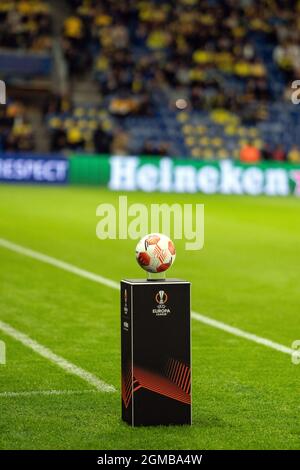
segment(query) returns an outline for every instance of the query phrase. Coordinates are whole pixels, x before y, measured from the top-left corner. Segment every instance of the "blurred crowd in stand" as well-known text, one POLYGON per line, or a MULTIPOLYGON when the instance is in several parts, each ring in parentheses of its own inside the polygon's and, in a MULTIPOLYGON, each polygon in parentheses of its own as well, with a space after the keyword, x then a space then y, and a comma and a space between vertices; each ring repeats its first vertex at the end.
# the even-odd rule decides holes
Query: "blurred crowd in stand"
POLYGON ((9 101, 6 106, 0 105, 0 150, 5 151, 30 151, 34 149, 33 134, 32 126, 29 122, 26 116, 26 111, 22 103, 15 101, 9 101))
POLYGON ((50 50, 52 43, 52 24, 49 3, 41 0, 1 0, 0 5, 0 47, 34 51, 41 51, 50 50))
MULTIPOLYGON (((72 96, 72 88, 67 96, 53 96, 45 108, 52 150, 57 151, 75 150, 102 153, 141 153, 155 155, 191 156, 195 158, 239 158, 243 161, 273 160, 299 162, 300 145, 299 120, 291 105, 292 81, 300 77, 300 0, 126 0, 61 0, 65 10, 69 12, 63 21, 60 44, 67 66, 71 84, 89 79, 97 85, 98 104, 90 103, 86 106, 78 106, 72 96)), ((39 51, 52 48, 52 33, 51 2, 40 0, 2 0, 0 6, 0 47, 39 51)))

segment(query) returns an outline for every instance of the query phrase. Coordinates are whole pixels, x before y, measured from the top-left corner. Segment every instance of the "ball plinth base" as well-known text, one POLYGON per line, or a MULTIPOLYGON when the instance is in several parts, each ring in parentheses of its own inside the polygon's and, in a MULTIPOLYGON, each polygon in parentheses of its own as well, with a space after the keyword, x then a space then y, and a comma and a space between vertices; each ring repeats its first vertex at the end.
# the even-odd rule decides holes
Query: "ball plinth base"
POLYGON ((121 281, 121 357, 122 379, 122 420, 133 426, 178 425, 191 425, 191 345, 190 322, 190 283, 184 280, 167 278, 155 280, 151 279, 128 279, 121 281))
POLYGON ((147 280, 150 281, 162 281, 162 282, 166 280, 166 272, 158 272, 160 273, 152 272, 148 272, 147 275, 147 280))

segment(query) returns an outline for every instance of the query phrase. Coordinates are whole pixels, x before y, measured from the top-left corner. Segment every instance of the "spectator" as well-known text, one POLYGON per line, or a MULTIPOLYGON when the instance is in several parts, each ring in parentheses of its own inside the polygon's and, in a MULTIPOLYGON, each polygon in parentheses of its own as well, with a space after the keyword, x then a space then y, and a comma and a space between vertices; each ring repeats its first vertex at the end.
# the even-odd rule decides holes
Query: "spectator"
POLYGON ((269 144, 265 143, 261 151, 261 156, 264 161, 267 161, 272 160, 273 154, 272 155, 272 150, 269 144))
POLYGON ((102 154, 108 154, 111 152, 112 140, 113 140, 111 135, 107 132, 105 132, 101 126, 98 126, 94 133, 93 139, 94 143, 94 148, 97 153, 102 154))
POLYGON ((33 132, 32 127, 27 118, 24 107, 21 102, 13 101, 9 101, 6 107, 0 106, 0 128, 2 140, 1 144, 3 149, 7 151, 29 151, 34 149, 34 143, 33 132))
POLYGON ((290 150, 287 157, 289 162, 292 163, 300 163, 300 150, 298 146, 294 145, 290 150))
POLYGON ((72 150, 82 150, 84 147, 84 141, 83 136, 78 126, 74 125, 67 131, 67 147, 72 150))
POLYGON ((249 142, 241 148, 240 153, 240 161, 244 163, 256 163, 260 161, 261 154, 259 149, 249 142))
POLYGON ((112 143, 111 150, 114 155, 126 155, 128 154, 129 144, 129 137, 127 133, 124 131, 120 130, 115 132, 112 143))
POLYGON ((67 141, 66 134, 65 130, 59 127, 57 128, 52 130, 51 137, 51 141, 50 145, 51 151, 55 151, 54 152, 58 151, 63 151, 67 146, 67 141))
POLYGON ((146 140, 141 150, 141 154, 144 155, 153 155, 153 145, 151 141, 147 140, 146 140))
POLYGON ((68 39, 76 44, 78 44, 82 38, 83 34, 84 28, 82 20, 78 16, 74 15, 72 15, 65 20, 64 25, 64 37, 68 39))
POLYGON ((158 151, 160 156, 168 156, 170 153, 169 144, 166 142, 161 142, 158 146, 158 151))
POLYGON ((273 152, 273 154, 272 156, 274 161, 280 161, 282 162, 286 160, 286 153, 282 145, 277 145, 273 152))

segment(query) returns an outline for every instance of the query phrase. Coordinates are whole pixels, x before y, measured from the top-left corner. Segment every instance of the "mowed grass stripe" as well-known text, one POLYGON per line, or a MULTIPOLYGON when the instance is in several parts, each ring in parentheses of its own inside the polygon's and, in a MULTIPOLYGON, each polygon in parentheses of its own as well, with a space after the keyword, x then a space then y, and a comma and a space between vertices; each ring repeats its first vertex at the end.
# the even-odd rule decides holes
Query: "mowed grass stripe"
MULTIPOLYGON (((118 290, 121 288, 117 282, 99 275, 80 268, 76 266, 58 259, 20 245, 5 239, 0 239, 0 246, 8 249, 12 251, 51 265, 90 280, 112 288, 118 290)), ((195 320, 207 325, 221 330, 238 337, 245 339, 286 354, 290 355, 294 353, 294 350, 286 346, 268 339, 256 335, 219 321, 194 311, 192 311, 192 318, 195 320)))

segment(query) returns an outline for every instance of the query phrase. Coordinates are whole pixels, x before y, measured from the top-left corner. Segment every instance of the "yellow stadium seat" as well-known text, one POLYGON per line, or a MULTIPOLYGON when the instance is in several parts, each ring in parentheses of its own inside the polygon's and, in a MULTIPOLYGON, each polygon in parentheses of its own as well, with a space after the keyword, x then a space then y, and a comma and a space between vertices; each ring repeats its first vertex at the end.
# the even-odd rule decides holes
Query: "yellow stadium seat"
POLYGON ((221 147, 222 144, 223 146, 223 139, 219 138, 220 137, 216 137, 211 139, 211 144, 215 147, 221 147))
POLYGON ((239 127, 238 129, 237 127, 237 132, 239 136, 246 136, 248 134, 248 130, 247 129, 243 127, 239 127))
POLYGON ((109 131, 111 130, 113 126, 111 121, 107 119, 103 121, 101 125, 102 125, 102 127, 105 131, 109 131))
POLYGON ((201 158, 202 154, 202 150, 198 147, 194 147, 191 151, 191 155, 195 158, 201 158))
POLYGON ((258 128, 257 130, 255 127, 251 127, 253 128, 249 128, 248 131, 249 136, 253 137, 257 137, 259 134, 258 128))
POLYGON ((88 123, 88 128, 93 130, 97 129, 98 125, 98 121, 94 120, 90 120, 88 123))
POLYGON ((69 118, 68 118, 64 120, 63 125, 65 129, 69 129, 75 125, 75 121, 73 119, 69 118))
POLYGON ((190 136, 189 136, 185 138, 185 143, 187 146, 191 146, 195 145, 196 141, 194 137, 190 136))
POLYGON ((54 117, 49 120, 49 124, 51 128, 55 129, 59 128, 62 124, 62 120, 61 119, 57 117, 54 117))
POLYGON ((102 119, 108 116, 108 115, 107 111, 102 109, 103 110, 98 111, 97 116, 102 119))
POLYGON ((207 131, 207 127, 202 125, 198 125, 196 128, 197 132, 202 135, 206 133, 207 131))
POLYGON ((79 118, 83 117, 85 113, 85 109, 81 107, 77 107, 74 111, 74 116, 78 118, 79 118))
POLYGON ((208 147, 203 150, 203 157, 206 159, 213 159, 214 155, 215 157, 215 151, 210 147, 208 147))
POLYGON ((232 136, 237 134, 237 127, 232 125, 229 125, 224 128, 224 133, 225 131, 226 135, 232 136))
POLYGON ((194 128, 193 126, 189 124, 185 124, 184 126, 183 124, 182 130, 185 135, 190 135, 194 133, 194 128))
POLYGON ((221 159, 228 159, 230 156, 227 150, 223 148, 217 151, 217 157, 221 159))
POLYGON ((177 119, 178 121, 184 123, 182 122, 186 122, 189 118, 188 114, 184 112, 181 112, 183 113, 179 113, 177 116, 177 119))
POLYGON ((88 126, 88 121, 85 119, 82 119, 78 120, 77 124, 80 129, 82 129, 82 130, 87 128, 88 126))
POLYGON ((204 146, 208 145, 210 142, 210 137, 209 139, 206 135, 205 137, 201 137, 199 140, 199 143, 204 146))
POLYGON ((87 114, 88 114, 89 117, 96 117, 97 113, 97 109, 96 108, 92 108, 90 109, 89 109, 87 114))
POLYGON ((208 63, 213 61, 214 59, 214 54, 205 50, 196 50, 193 54, 193 58, 194 62, 202 64, 208 63))
POLYGON ((253 143, 255 147, 256 147, 260 149, 263 147, 263 141, 260 139, 255 139, 253 143))
POLYGON ((239 160, 240 158, 240 149, 238 148, 236 149, 232 152, 234 159, 239 160))
POLYGON ((212 121, 216 123, 223 124, 231 121, 232 117, 231 113, 230 113, 224 109, 220 108, 222 109, 217 109, 211 112, 210 115, 212 121))

